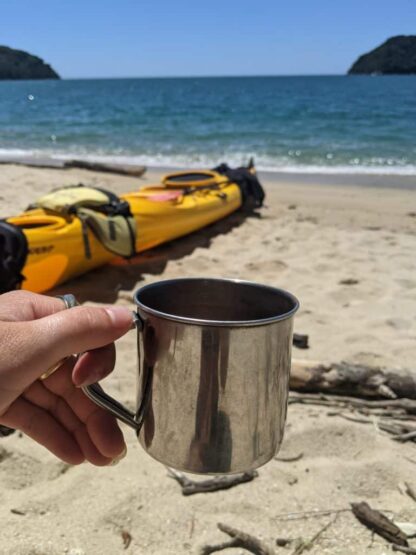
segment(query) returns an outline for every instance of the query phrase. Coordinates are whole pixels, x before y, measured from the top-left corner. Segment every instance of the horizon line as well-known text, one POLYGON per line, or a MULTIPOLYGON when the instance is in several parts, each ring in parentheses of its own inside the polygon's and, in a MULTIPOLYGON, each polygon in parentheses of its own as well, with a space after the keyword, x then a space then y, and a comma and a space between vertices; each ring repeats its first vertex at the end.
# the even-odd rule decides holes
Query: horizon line
POLYGON ((182 79, 205 78, 209 79, 216 78, 264 78, 287 77, 330 77, 347 76, 349 73, 316 73, 304 74, 301 73, 297 74, 226 74, 214 75, 216 74, 208 75, 153 75, 131 76, 100 76, 80 77, 74 76, 64 77, 60 76, 60 80, 82 80, 105 79, 182 79))

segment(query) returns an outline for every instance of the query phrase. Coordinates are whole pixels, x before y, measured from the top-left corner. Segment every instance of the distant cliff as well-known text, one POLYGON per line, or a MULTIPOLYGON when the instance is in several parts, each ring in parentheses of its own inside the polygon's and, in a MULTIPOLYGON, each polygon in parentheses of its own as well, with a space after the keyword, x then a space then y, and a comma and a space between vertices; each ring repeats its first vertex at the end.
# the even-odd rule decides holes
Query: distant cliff
POLYGON ((0 80, 4 80, 9 79, 13 80, 22 79, 60 79, 59 75, 47 64, 41 59, 26 52, 9 48, 5 46, 0 46, 0 80))
POLYGON ((403 35, 390 38, 378 47, 371 51, 359 57, 356 62, 352 65, 348 72, 350 74, 416 74, 416 36, 405 36, 403 35))

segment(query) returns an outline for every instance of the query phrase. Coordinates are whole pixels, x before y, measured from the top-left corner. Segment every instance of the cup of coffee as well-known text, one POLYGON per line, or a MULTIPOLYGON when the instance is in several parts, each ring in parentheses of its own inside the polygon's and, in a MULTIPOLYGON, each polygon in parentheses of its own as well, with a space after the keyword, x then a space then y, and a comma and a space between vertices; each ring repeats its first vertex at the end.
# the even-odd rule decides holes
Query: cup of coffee
POLYGON ((165 465, 185 472, 205 474, 230 474, 252 470, 266 463, 277 453, 282 440, 286 417, 291 357, 293 318, 299 304, 294 296, 283 290, 251 282, 231 279, 183 278, 156 282, 141 288, 135 293, 138 355, 137 408, 132 412, 104 392, 98 383, 83 388, 86 395, 135 430, 141 445, 148 454, 165 465))

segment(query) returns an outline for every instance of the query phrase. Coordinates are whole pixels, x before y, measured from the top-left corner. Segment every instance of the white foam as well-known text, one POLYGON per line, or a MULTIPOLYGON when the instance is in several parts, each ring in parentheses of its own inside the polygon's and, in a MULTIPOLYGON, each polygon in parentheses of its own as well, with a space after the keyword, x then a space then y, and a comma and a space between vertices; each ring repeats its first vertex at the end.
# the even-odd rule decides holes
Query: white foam
MULTIPOLYGON (((152 167, 189 168, 201 168, 214 167, 220 163, 225 162, 233 167, 247 163, 251 155, 244 153, 234 152, 216 157, 212 155, 190 153, 181 155, 167 155, 163 153, 135 155, 129 154, 112 154, 100 152, 83 151, 63 152, 48 149, 40 150, 8 149, 0 149, 0 157, 4 159, 13 158, 42 158, 49 157, 59 160, 79 158, 91 161, 126 164, 144 165, 152 167)), ((346 164, 334 165, 304 164, 300 163, 294 164, 287 163, 287 159, 273 159, 267 156, 257 156, 253 153, 257 169, 261 171, 300 174, 304 173, 336 175, 349 174, 412 176, 416 176, 416 165, 408 164, 401 164, 393 165, 383 164, 380 158, 380 164, 346 164)))

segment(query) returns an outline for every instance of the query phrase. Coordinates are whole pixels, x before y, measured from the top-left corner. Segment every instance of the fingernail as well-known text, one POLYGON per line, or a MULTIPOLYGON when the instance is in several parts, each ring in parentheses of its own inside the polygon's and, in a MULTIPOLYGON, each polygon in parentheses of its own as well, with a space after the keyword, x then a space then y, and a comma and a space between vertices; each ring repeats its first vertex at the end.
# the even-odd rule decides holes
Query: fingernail
POLYGON ((108 466, 114 466, 118 464, 122 459, 124 459, 127 453, 127 447, 125 446, 122 452, 110 462, 108 466))
POLYGON ((133 321, 133 316, 132 311, 125 307, 116 305, 110 307, 104 308, 109 315, 112 321, 115 326, 119 327, 131 326, 133 321))

